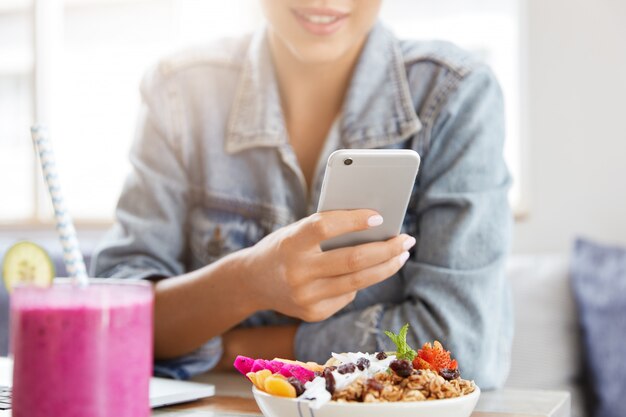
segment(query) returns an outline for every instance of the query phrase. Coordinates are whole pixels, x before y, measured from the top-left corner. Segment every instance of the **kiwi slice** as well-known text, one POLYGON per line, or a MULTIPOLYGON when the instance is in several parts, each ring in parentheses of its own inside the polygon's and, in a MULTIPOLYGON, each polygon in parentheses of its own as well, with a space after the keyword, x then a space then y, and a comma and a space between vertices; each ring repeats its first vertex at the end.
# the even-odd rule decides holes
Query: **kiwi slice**
POLYGON ((34 285, 46 287, 51 285, 55 274, 54 265, 47 252, 41 247, 33 242, 23 241, 17 243, 8 249, 4 257, 2 270, 5 285, 9 293, 16 284, 34 285))

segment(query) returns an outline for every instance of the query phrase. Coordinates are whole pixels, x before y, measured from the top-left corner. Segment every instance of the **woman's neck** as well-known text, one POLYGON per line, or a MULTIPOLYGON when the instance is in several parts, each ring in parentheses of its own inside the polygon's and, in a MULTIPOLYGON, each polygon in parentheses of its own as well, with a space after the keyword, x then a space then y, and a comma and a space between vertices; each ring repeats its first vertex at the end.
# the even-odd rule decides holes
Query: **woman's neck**
POLYGON ((327 135, 334 121, 340 113, 358 57, 364 41, 358 44, 339 59, 332 62, 318 63, 309 63, 300 61, 276 35, 270 32, 270 43, 280 94, 283 113, 290 143, 299 162, 306 184, 312 184, 316 166, 327 135))
POLYGON ((363 43, 357 44, 337 60, 331 62, 311 63, 300 61, 276 35, 270 33, 270 43, 285 117, 289 119, 294 116, 298 118, 299 109, 305 109, 309 112, 317 113, 324 110, 333 112, 336 116, 340 111, 356 63, 363 43))

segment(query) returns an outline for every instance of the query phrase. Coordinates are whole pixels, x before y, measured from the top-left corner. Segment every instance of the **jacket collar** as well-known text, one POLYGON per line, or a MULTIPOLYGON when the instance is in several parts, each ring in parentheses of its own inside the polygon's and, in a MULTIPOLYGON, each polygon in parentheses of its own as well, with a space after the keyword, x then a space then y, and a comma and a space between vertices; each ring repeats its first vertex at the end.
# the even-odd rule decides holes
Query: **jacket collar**
MULTIPOLYGON (((406 73, 405 65, 398 41, 378 23, 371 31, 357 63, 343 107, 340 125, 341 139, 345 146, 352 148, 373 148, 386 146, 403 141, 421 129, 421 123, 414 109, 406 73)), ((288 142, 278 89, 265 30, 261 30, 253 36, 246 54, 237 91, 231 111, 226 138, 226 150, 232 153, 255 147, 280 146, 288 142)))

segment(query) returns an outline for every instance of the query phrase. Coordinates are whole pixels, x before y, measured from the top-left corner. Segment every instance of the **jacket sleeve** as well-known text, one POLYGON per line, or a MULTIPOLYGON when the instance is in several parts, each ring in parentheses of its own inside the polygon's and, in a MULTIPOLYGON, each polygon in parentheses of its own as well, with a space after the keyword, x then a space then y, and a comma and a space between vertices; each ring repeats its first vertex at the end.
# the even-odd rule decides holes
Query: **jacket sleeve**
POLYGON ((141 87, 142 101, 135 140, 130 152, 131 171, 128 175, 115 212, 115 224, 95 252, 91 267, 92 277, 141 278, 174 276, 184 272, 183 254, 185 241, 185 224, 189 198, 189 186, 185 170, 179 155, 171 122, 173 117, 162 82, 156 69, 144 78, 141 87))
POLYGON ((325 361, 331 352, 354 351, 357 347, 363 351, 394 350, 394 346, 381 331, 388 329, 396 331, 406 323, 410 323, 409 342, 416 350, 426 341, 438 340, 458 358, 463 378, 474 379, 484 390, 503 385, 508 372, 512 327, 512 316, 504 267, 510 239, 511 217, 507 199, 510 177, 503 159, 504 123, 502 94, 496 79, 486 67, 476 69, 464 78, 459 78, 456 90, 449 94, 432 124, 418 179, 415 209, 417 243, 409 260, 398 274, 390 279, 403 280, 402 302, 394 305, 376 304, 365 309, 339 314, 325 321, 300 325, 296 338, 296 351, 299 359, 325 361))

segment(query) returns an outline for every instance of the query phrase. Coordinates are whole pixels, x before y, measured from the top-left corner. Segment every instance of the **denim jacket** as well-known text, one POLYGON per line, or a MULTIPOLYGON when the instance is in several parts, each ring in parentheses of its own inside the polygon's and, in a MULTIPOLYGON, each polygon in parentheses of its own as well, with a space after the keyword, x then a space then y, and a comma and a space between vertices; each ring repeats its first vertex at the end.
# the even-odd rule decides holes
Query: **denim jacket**
MULTIPOLYGON (((399 41, 379 23, 371 31, 357 63, 341 113, 327 138, 309 191, 288 138, 265 31, 243 38, 224 41, 165 59, 144 77, 141 88, 143 101, 136 139, 130 155, 132 167, 117 207, 115 225, 97 251, 92 268, 92 276, 142 278, 175 276, 204 266, 229 253, 256 244, 262 237, 315 211, 327 156, 338 148, 410 148, 420 153, 422 161, 402 230, 418 239, 408 261, 396 275, 381 283, 358 292, 356 299, 333 317, 320 322, 299 322, 271 311, 257 312, 240 325, 253 326, 298 323, 295 345, 297 359, 324 362, 332 352, 394 350, 382 330, 396 330, 410 322, 409 342, 415 349, 426 341, 439 340, 458 358, 463 374, 485 388, 500 386, 507 376, 512 335, 512 315, 504 267, 510 239, 511 216, 507 201, 510 177, 503 158, 504 126, 502 93, 490 69, 450 43, 399 41)), ((182 378, 212 368, 221 356, 219 336, 188 357, 157 364, 157 370, 182 378)))

